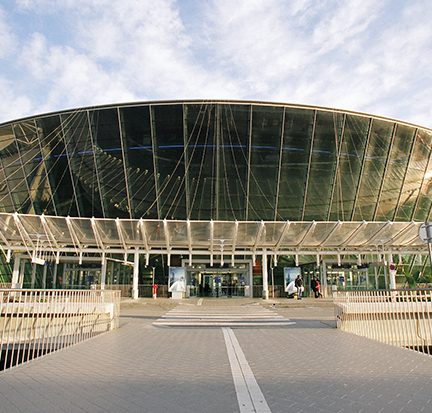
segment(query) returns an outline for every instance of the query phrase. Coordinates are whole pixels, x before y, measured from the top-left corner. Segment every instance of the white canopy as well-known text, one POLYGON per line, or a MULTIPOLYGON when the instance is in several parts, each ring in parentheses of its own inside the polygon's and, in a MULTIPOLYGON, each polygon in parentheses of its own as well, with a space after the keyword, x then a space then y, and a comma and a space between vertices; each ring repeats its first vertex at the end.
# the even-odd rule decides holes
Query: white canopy
POLYGON ((286 255, 310 255, 412 253, 428 254, 427 245, 422 242, 418 235, 421 222, 363 222, 339 221, 335 222, 265 221, 211 221, 107 219, 0 213, 0 245, 7 255, 18 252, 26 252, 31 256, 42 254, 57 256, 70 255, 117 253, 126 254, 138 252, 144 254, 182 254, 215 256, 253 256, 263 254, 286 255))

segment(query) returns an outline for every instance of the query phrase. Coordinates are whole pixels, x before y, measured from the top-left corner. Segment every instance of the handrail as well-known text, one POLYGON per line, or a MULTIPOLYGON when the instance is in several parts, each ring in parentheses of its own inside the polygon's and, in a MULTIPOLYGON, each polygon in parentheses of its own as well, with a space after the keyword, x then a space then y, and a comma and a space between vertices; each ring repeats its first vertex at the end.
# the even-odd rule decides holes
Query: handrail
POLYGON ((119 327, 120 291, 100 290, 63 290, 19 289, 0 289, 0 370, 6 369, 46 354, 77 343, 99 334, 119 327))
POLYGON ((409 289, 354 291, 342 291, 334 294, 336 325, 343 331, 349 332, 388 344, 407 348, 423 352, 427 354, 432 354, 432 288, 423 289, 409 289))

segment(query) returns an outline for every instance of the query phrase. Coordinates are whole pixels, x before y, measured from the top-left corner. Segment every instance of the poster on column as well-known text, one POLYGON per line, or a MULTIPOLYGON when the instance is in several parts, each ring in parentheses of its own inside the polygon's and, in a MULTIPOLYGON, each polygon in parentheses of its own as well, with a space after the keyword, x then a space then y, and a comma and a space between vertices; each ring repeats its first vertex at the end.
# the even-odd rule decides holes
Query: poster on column
POLYGON ((299 267, 284 267, 284 288, 285 292, 290 292, 289 289, 294 286, 294 282, 298 275, 301 275, 301 268, 299 267))
POLYGON ((169 267, 169 292, 186 292, 186 269, 183 267, 169 267))

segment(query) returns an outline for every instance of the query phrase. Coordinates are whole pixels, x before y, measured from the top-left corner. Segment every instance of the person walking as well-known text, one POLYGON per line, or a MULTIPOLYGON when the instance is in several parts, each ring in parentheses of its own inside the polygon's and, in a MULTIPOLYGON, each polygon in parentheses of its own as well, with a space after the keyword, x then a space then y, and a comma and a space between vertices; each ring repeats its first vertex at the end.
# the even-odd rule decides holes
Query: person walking
POLYGON ((317 279, 314 277, 312 277, 310 285, 311 289, 314 293, 314 294, 316 298, 316 283, 317 279))
POLYGON ((314 287, 315 298, 318 298, 322 297, 321 289, 321 285, 319 280, 317 278, 315 281, 315 289, 314 287))
POLYGON ((302 299, 302 294, 304 290, 303 281, 303 280, 301 276, 302 275, 298 275, 295 281, 295 286, 297 289, 297 299, 300 300, 302 299))

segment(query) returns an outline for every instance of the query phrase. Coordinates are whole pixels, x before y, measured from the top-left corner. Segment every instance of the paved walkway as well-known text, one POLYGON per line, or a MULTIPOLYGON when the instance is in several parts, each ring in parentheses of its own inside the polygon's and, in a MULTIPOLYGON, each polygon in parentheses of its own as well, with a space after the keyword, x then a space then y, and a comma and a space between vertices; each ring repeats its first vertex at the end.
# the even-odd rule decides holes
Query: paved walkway
POLYGON ((123 303, 120 329, 33 361, 0 374, 0 412, 188 412, 387 412, 432 412, 432 357, 407 350, 392 347, 335 330, 331 303, 317 300, 289 301, 262 301, 229 299, 177 302, 159 299, 123 303), (200 321, 208 325, 170 325, 169 320, 200 321), (242 326, 210 324, 220 321, 250 324, 242 326), (285 325, 278 325, 275 320, 284 321, 285 325))

